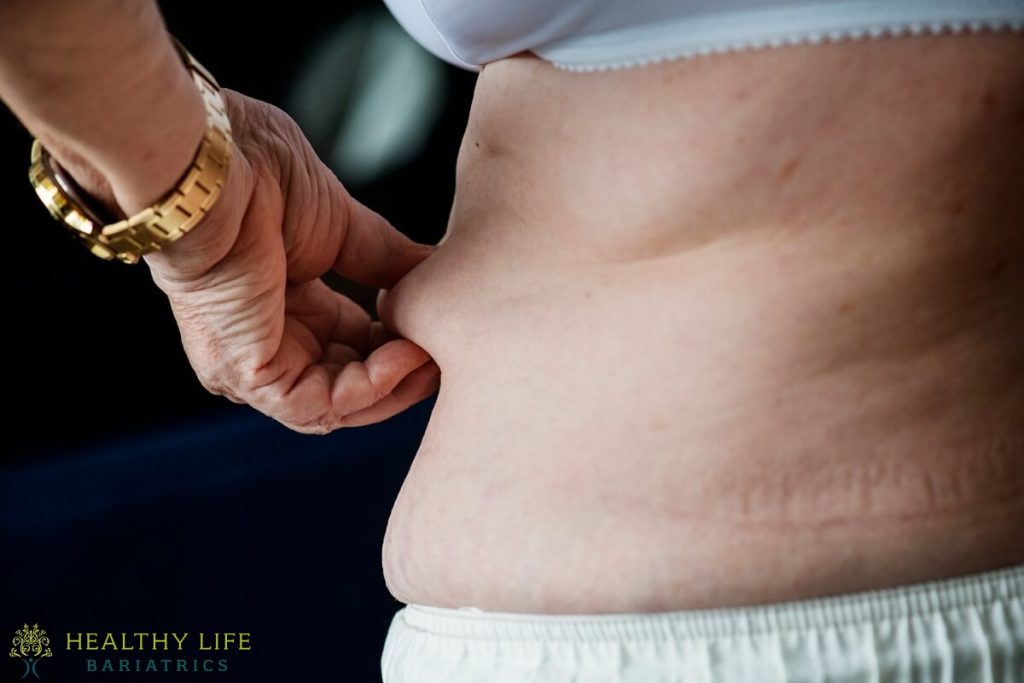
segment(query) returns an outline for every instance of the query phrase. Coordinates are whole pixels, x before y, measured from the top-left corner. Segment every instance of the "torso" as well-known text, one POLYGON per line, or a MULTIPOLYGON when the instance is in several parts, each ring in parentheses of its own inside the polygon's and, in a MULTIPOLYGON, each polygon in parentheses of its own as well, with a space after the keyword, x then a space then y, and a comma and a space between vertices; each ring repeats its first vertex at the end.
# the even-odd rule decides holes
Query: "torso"
POLYGON ((1006 34, 886 39, 735 53, 614 72, 575 75, 525 55, 490 64, 482 71, 459 159, 458 187, 447 234, 438 251, 391 291, 381 306, 383 317, 431 353, 442 369, 442 386, 423 442, 392 511, 382 553, 388 586, 404 602, 514 612, 626 612, 752 604, 875 588, 977 571, 1024 561, 1024 67, 1024 39, 1006 34))

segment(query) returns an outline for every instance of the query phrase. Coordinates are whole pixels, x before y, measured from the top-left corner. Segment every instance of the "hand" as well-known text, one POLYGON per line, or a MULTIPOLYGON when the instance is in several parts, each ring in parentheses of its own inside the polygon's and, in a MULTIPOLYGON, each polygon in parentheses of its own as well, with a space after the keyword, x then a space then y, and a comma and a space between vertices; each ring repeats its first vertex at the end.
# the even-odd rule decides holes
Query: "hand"
POLYGON ((440 372, 427 353, 410 341, 394 337, 358 305, 330 289, 319 277, 331 269, 354 281, 387 289, 432 252, 430 247, 411 242, 376 213, 352 199, 332 172, 319 160, 297 125, 283 111, 225 88, 224 95, 233 129, 234 153, 223 193, 203 222, 181 240, 145 258, 157 285, 166 293, 179 326, 186 353, 201 382, 210 391, 250 405, 297 431, 315 433, 384 420, 436 391, 440 372))

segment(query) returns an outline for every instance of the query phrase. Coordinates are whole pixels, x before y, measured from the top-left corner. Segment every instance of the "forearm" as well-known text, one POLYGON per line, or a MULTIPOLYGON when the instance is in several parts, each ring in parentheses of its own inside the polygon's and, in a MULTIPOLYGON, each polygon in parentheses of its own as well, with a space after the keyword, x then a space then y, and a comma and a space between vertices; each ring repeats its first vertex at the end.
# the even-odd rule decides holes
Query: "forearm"
POLYGON ((157 6, 150 0, 0 0, 0 98, 86 190, 108 202, 113 200, 128 214, 150 205, 175 184, 192 159, 205 129, 205 110, 201 99, 166 32, 157 6))

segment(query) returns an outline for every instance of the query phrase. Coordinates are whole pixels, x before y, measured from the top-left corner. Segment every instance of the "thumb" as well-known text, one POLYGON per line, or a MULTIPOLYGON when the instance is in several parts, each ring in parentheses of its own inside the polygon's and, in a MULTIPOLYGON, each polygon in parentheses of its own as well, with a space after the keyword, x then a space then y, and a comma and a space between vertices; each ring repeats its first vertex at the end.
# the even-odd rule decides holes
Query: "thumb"
POLYGON ((359 283, 380 288, 389 288, 433 252, 434 247, 414 242, 399 231, 380 215, 354 199, 349 195, 344 203, 342 235, 333 269, 344 277, 359 283))

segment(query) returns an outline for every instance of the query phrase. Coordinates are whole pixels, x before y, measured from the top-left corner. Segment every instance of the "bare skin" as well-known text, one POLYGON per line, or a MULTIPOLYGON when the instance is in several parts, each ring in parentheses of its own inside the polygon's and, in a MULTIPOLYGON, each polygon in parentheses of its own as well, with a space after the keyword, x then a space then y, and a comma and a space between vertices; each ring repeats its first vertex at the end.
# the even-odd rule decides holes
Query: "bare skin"
POLYGON ((438 405, 391 515, 382 556, 389 588, 403 602, 515 612, 623 612, 750 604, 869 589, 960 574, 1024 561, 1024 222, 1024 41, 1018 34, 906 38, 740 53, 611 73, 574 75, 525 56, 485 66, 459 160, 458 190, 446 237, 437 251, 402 280, 382 302, 385 319, 431 354, 443 371, 438 405))
MULTIPOLYGON (((191 362, 207 388, 260 409, 298 431, 319 432, 382 420, 432 392, 443 374, 437 406, 389 521, 382 554, 387 586, 403 602, 521 612, 626 612, 750 604, 876 588, 1024 562, 1024 74, 1024 41, 1019 34, 884 39, 731 54, 602 74, 571 74, 524 55, 490 64, 482 72, 459 162, 458 189, 447 236, 436 250, 412 243, 346 193, 283 111, 227 91, 237 153, 222 198, 202 226, 146 262, 173 309, 191 362), (386 289, 379 309, 390 333, 318 280, 329 269, 386 289)), ((0 4, 0 96, 83 186, 110 205, 131 213, 159 198, 187 164, 202 132, 202 108, 165 36, 155 4, 135 0, 8 0, 0 4), (102 16, 91 31, 59 31, 102 16), (54 31, 67 37, 50 50, 54 31)))

